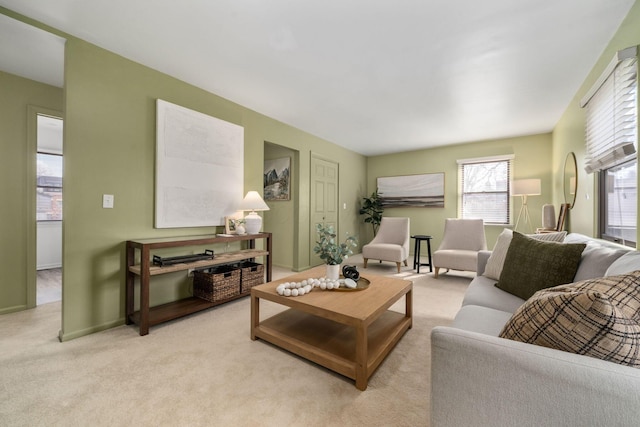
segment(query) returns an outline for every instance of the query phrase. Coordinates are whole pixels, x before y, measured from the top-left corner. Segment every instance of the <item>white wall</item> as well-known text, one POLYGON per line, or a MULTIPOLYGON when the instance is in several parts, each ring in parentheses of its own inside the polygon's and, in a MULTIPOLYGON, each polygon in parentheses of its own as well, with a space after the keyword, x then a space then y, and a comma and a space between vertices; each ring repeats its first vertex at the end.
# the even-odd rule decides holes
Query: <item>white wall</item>
POLYGON ((42 221, 37 224, 37 270, 56 268, 62 267, 62 221, 42 221))

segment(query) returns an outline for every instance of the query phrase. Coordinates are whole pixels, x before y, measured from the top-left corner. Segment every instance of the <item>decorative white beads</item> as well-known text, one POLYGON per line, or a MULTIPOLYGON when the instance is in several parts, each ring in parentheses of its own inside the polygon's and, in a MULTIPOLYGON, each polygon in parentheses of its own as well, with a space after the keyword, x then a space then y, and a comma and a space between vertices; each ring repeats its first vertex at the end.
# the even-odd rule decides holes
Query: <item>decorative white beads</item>
POLYGON ((279 295, 288 297, 291 296, 301 296, 310 292, 316 287, 322 290, 331 290, 340 288, 341 286, 352 289, 356 288, 357 284, 353 279, 347 279, 331 280, 325 277, 321 278, 316 278, 306 279, 300 282, 287 282, 279 284, 276 288, 276 291, 279 295))

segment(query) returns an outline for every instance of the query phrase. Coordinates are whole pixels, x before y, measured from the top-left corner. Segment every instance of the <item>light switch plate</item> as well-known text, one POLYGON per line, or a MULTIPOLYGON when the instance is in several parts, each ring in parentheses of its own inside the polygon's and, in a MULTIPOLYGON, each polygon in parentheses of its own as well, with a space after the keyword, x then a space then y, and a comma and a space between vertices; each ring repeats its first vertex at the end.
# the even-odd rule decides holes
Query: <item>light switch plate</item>
POLYGON ((114 195, 106 194, 104 194, 103 197, 103 208, 113 208, 114 206, 114 195))

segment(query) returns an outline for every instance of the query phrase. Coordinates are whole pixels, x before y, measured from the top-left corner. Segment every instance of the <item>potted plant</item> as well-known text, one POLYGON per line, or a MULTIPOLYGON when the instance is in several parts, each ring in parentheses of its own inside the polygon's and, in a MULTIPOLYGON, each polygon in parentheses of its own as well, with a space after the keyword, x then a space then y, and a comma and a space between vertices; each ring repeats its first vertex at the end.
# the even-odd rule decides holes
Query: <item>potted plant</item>
POLYGON ((357 247, 357 238, 353 236, 348 236, 344 243, 338 243, 336 240, 337 235, 332 225, 317 224, 316 228, 318 236, 314 250, 327 265, 327 278, 335 280, 339 279, 340 265, 348 256, 353 254, 351 247, 357 247))
POLYGON ((364 197, 362 206, 359 211, 359 214, 365 215, 365 223, 370 223, 372 226, 374 236, 376 235, 382 218, 382 214, 384 209, 382 203, 379 193, 375 190, 370 197, 364 197))

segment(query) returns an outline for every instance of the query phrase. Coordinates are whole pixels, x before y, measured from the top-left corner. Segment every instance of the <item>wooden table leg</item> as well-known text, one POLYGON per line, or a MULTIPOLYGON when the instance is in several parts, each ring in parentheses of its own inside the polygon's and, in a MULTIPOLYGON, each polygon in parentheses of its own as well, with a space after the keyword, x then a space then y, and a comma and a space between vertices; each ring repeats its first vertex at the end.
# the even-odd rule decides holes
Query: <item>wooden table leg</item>
POLYGON ((149 255, 150 257, 149 247, 143 246, 141 250, 141 263, 140 286, 140 317, 139 334, 142 336, 149 334, 149 287, 150 275, 149 270, 150 262, 149 255))
POLYGON ((134 289, 135 281, 134 274, 130 272, 129 268, 135 263, 135 250, 132 245, 127 242, 126 249, 126 292, 125 301, 126 299, 125 308, 125 323, 128 325, 132 323, 131 316, 134 311, 134 289))
POLYGON ((355 385, 357 389, 364 391, 367 387, 368 383, 368 350, 367 327, 363 325, 356 326, 356 376, 355 385))
POLYGON ((256 340, 255 331, 259 324, 259 318, 260 320, 259 311, 259 298, 256 297, 252 291, 250 298, 251 304, 251 340, 256 340))

